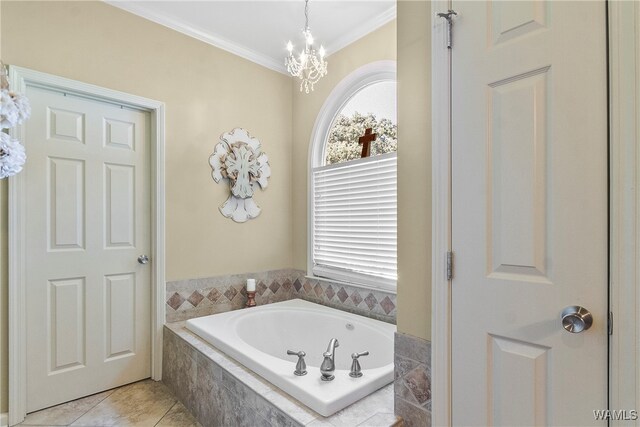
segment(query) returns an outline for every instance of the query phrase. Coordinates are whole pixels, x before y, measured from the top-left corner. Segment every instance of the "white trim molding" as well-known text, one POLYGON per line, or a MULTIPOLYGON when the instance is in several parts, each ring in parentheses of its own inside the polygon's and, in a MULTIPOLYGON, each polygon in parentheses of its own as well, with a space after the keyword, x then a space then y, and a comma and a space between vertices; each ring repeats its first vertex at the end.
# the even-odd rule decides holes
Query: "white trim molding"
MULTIPOLYGON (((313 277, 313 237, 314 223, 313 212, 314 194, 313 181, 311 175, 314 168, 324 166, 326 143, 334 120, 337 114, 350 99, 358 92, 364 88, 373 84, 386 81, 397 81, 397 75, 396 71, 397 65, 396 61, 390 60, 382 60, 367 64, 355 70, 338 83, 326 99, 319 112, 312 131, 309 147, 308 167, 307 174, 307 192, 308 198, 307 203, 307 271, 308 277, 313 277)), ((362 287, 370 289, 381 289, 386 291, 396 292, 386 285, 361 284, 354 282, 349 282, 350 286, 362 287)), ((340 280, 348 280, 354 278, 348 275, 340 280)))
POLYGON ((7 427, 8 425, 8 413, 0 413, 0 427, 7 427))
MULTIPOLYGON (((610 146, 610 308, 613 313, 613 333, 610 344, 610 410, 640 410, 640 288, 640 190, 640 2, 609 1, 610 97, 610 119, 611 123, 610 146)), ((612 425, 631 425, 640 426, 639 420, 621 422, 611 421, 612 425)))
MULTIPOLYGON (((162 372, 162 328, 165 322, 165 201, 164 190, 165 108, 164 103, 157 101, 15 66, 9 66, 9 76, 11 87, 18 92, 25 93, 28 86, 35 86, 74 94, 88 98, 127 106, 148 111, 151 116, 151 125, 152 237, 152 296, 151 343, 152 347, 151 378, 160 381, 162 372)), ((26 332, 25 256, 24 237, 25 233, 24 215, 26 208, 23 195, 26 194, 24 174, 18 174, 9 179, 9 321, 9 405, 8 422, 11 426, 19 423, 25 418, 27 397, 26 382, 26 332)), ((21 125, 11 130, 11 135, 23 141, 25 133, 25 126, 21 125)))
MULTIPOLYGON (((284 58, 275 58, 256 51, 224 37, 174 18, 165 14, 152 10, 141 2, 137 3, 127 1, 109 0, 103 0, 108 4, 201 41, 241 57, 257 64, 286 75, 290 75, 284 64, 284 58)), ((394 5, 373 19, 359 22, 353 29, 325 47, 331 55, 386 24, 396 18, 398 8, 394 5)))
POLYGON ((436 13, 445 11, 451 8, 451 1, 433 1, 431 5, 432 51, 431 57, 432 73, 432 208, 433 215, 432 230, 432 354, 431 364, 432 382, 432 426, 452 426, 451 399, 451 287, 446 274, 446 253, 451 250, 451 110, 450 88, 451 66, 450 49, 446 48, 447 30, 444 20, 437 17, 436 13))
POLYGON ((370 33, 390 22, 397 17, 397 7, 395 3, 393 6, 389 8, 381 14, 370 20, 361 22, 350 31, 344 34, 337 40, 329 44, 326 48, 329 53, 328 58, 332 55, 370 33))
POLYGON ((265 67, 284 74, 288 74, 284 62, 284 57, 280 60, 276 60, 266 55, 262 54, 216 34, 201 29, 175 19, 165 14, 153 11, 141 4, 130 2, 111 0, 105 0, 105 3, 123 10, 203 42, 231 53, 265 67))

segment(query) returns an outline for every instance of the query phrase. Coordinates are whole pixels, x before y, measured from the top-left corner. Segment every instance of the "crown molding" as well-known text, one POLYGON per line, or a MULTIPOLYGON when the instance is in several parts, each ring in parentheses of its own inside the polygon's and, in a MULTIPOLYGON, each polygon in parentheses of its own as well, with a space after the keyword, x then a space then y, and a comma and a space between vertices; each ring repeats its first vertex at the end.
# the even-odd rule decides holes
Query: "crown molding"
POLYGON ((136 4, 114 0, 103 0, 105 3, 136 15, 148 20, 172 29, 181 33, 241 57, 275 71, 288 75, 284 62, 284 58, 279 61, 221 37, 219 35, 213 34, 174 19, 164 14, 151 11, 136 4))
POLYGON ((329 45, 325 47, 329 56, 344 48, 363 37, 395 19, 397 16, 397 6, 395 4, 369 21, 363 22, 347 33, 343 35, 329 45))
MULTIPOLYGON (((280 60, 260 53, 220 36, 182 22, 164 14, 152 11, 139 4, 117 0, 103 0, 105 3, 176 31, 241 57, 257 64, 289 76, 284 63, 284 57, 280 60)), ((397 14, 396 4, 371 20, 362 23, 330 44, 325 47, 329 56, 333 54, 377 29, 396 18, 397 14)))

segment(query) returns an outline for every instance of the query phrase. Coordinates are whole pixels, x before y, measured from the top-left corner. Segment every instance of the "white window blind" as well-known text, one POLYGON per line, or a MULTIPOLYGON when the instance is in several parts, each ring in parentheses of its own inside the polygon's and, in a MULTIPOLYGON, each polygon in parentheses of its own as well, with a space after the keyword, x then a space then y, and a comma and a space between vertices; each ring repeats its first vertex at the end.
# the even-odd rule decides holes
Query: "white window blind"
POLYGON ((314 168, 313 173, 313 275, 361 283, 383 288, 395 288, 397 279, 397 152, 388 154, 314 168))

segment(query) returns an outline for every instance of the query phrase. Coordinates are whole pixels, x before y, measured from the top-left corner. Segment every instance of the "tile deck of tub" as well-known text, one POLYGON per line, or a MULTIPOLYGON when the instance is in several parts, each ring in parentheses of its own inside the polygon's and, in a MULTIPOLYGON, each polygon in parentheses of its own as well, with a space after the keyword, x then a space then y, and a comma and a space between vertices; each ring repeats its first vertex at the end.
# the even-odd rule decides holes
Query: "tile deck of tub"
POLYGON ((324 426, 345 427, 362 426, 379 427, 396 426, 401 425, 398 419, 394 414, 394 405, 393 384, 387 385, 359 401, 328 417, 324 417, 299 402, 222 352, 218 350, 186 328, 186 321, 167 323, 165 327, 192 347, 199 353, 221 367, 229 377, 228 373, 237 381, 247 387, 277 408, 289 417, 293 424, 316 427, 324 426))

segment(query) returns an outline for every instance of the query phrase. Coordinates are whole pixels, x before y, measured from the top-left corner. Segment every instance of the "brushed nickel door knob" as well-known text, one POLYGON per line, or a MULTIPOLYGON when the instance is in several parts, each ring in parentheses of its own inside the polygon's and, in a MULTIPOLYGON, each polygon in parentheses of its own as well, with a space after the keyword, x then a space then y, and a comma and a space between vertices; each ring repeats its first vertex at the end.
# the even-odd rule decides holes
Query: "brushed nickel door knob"
POLYGON ((571 333, 579 333, 589 329, 593 323, 593 318, 590 312, 582 306, 568 306, 563 310, 561 315, 563 328, 571 333))

